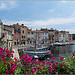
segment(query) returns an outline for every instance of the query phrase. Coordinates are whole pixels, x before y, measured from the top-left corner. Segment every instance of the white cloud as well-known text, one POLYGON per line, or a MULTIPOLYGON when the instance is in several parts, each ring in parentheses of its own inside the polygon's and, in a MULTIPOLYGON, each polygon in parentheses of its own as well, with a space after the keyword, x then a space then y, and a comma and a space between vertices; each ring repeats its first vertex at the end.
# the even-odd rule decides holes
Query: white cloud
POLYGON ((17 5, 16 1, 0 1, 0 10, 5 10, 15 8, 17 5))
POLYGON ((7 23, 17 23, 22 24, 22 23, 27 25, 34 26, 38 26, 36 25, 41 26, 56 25, 60 25, 67 24, 75 23, 75 18, 69 17, 71 18, 53 18, 45 20, 40 20, 28 21, 17 21, 11 22, 7 21, 7 23))

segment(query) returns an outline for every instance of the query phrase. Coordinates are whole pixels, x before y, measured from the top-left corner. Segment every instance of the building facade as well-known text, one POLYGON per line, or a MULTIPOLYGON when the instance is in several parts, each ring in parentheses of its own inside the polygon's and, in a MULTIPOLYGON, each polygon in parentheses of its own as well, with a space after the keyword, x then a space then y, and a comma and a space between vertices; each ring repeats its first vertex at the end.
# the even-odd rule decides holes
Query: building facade
POLYGON ((21 31, 20 26, 17 22, 17 24, 12 25, 12 27, 14 30, 14 39, 13 42, 14 40, 14 45, 16 45, 20 44, 21 38, 21 31))
POLYGON ((69 34, 69 42, 72 42, 73 41, 73 37, 72 34, 69 34))

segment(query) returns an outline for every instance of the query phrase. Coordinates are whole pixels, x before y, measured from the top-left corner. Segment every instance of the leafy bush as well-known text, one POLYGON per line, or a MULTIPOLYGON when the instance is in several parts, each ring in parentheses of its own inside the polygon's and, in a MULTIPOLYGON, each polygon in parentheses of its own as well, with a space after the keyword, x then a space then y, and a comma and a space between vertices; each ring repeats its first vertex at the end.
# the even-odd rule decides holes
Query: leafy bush
POLYGON ((71 53, 74 55, 64 58, 61 56, 60 57, 60 62, 59 63, 55 61, 55 58, 54 58, 52 53, 50 53, 52 61, 51 62, 47 61, 48 62, 37 60, 39 59, 32 59, 32 57, 30 57, 26 54, 23 55, 25 56, 20 57, 20 60, 17 60, 15 57, 13 61, 12 59, 13 55, 14 52, 11 50, 5 49, 4 51, 4 49, 0 47, 0 74, 58 74, 56 75, 61 74, 75 74, 75 53, 71 53))

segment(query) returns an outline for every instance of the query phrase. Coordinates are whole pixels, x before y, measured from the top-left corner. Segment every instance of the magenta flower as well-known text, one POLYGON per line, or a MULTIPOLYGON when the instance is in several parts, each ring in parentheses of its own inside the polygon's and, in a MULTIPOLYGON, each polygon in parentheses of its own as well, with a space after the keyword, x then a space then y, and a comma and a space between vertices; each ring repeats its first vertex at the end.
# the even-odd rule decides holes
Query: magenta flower
POLYGON ((26 74, 29 74, 29 72, 26 72, 26 74))
POLYGON ((54 66, 56 67, 56 64, 54 62, 53 65, 54 66))
POLYGON ((10 72, 7 70, 6 73, 7 74, 10 72))
POLYGON ((51 72, 55 69, 50 68, 49 67, 49 72, 51 72))
POLYGON ((14 58, 15 61, 18 61, 16 60, 18 59, 14 58))
POLYGON ((51 59, 55 59, 55 57, 51 57, 51 59))
POLYGON ((36 59, 33 59, 33 61, 36 61, 36 59))
POLYGON ((43 64, 45 64, 45 61, 42 61, 43 64))
POLYGON ((60 66, 63 66, 61 63, 60 66))
POLYGON ((35 69, 33 69, 35 68, 31 69, 32 74, 36 73, 35 72, 35 69))
POLYGON ((30 56, 27 60, 27 62, 31 62, 32 58, 30 56))
POLYGON ((14 53, 14 51, 11 51, 11 53, 14 53))
POLYGON ((48 64, 51 62, 47 61, 47 65, 48 64))
POLYGON ((11 68, 12 73, 16 68, 16 67, 15 65, 13 68, 11 68))
POLYGON ((71 53, 74 55, 75 57, 75 53, 71 53))
POLYGON ((58 75, 58 72, 56 72, 56 75, 58 75))
POLYGON ((36 61, 36 65, 39 65, 38 61, 36 61))
POLYGON ((52 56, 54 54, 50 53, 48 54, 52 56))
POLYGON ((60 60, 63 60, 63 57, 60 56, 60 60))
POLYGON ((40 70, 41 68, 42 67, 38 67, 37 70, 40 70))

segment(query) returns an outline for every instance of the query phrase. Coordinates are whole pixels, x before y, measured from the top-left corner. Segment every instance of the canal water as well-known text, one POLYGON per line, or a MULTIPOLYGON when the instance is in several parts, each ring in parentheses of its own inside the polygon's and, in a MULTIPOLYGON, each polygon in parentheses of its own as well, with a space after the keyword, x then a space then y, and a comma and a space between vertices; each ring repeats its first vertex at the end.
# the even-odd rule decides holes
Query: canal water
MULTIPOLYGON (((71 53, 75 51, 75 45, 66 45, 64 46, 54 46, 50 48, 51 52, 53 55, 54 58, 55 56, 55 61, 59 62, 60 56, 65 57, 63 58, 67 57, 67 54, 70 56, 73 54, 71 53)), ((48 57, 45 58, 45 61, 53 61, 49 58, 52 58, 48 56, 48 57)))

